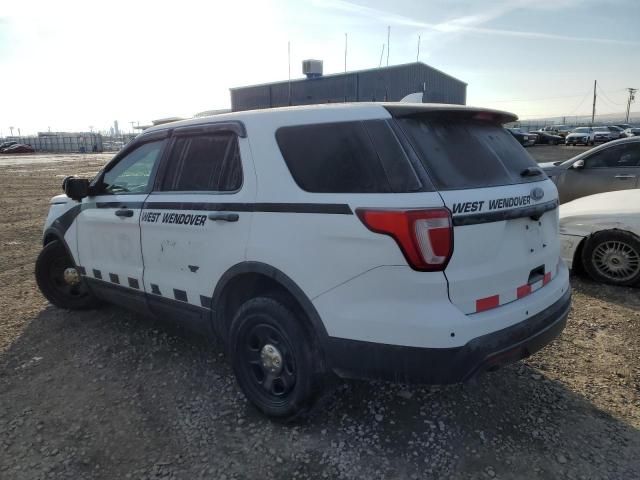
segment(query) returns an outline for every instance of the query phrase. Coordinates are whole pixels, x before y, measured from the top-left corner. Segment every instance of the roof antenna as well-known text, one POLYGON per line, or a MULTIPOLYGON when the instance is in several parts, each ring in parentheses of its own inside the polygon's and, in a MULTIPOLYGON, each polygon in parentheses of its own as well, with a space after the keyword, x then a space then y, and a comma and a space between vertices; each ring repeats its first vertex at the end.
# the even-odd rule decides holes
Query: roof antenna
POLYGON ((421 37, 422 36, 418 35, 418 40, 417 51, 416 62, 419 62, 420 49, 421 37))
POLYGON ((382 49, 379 62, 379 68, 381 68, 382 62, 383 57, 385 49, 385 45, 383 42, 382 47, 382 49))
POLYGON ((390 42, 390 26, 388 26, 387 46, 387 52, 386 65, 388 68, 389 64, 389 60, 390 42))
POLYGON ((291 66, 290 45, 290 41, 288 41, 288 105, 291 106, 291 72, 290 68, 291 66))

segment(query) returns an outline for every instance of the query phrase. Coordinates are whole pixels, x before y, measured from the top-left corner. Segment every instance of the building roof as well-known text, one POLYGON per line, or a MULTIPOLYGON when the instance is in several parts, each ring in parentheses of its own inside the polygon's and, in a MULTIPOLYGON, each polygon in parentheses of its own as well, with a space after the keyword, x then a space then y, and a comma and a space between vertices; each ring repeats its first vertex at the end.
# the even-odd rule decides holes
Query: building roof
MULTIPOLYGON (((302 82, 313 80, 320 80, 324 78, 333 78, 350 75, 373 72, 380 72, 405 68, 409 66, 421 65, 453 80, 467 86, 468 84, 442 71, 422 62, 412 62, 408 63, 376 68, 365 69, 322 75, 318 77, 310 78, 301 78, 291 79, 291 83, 302 82)), ((290 80, 284 80, 280 81, 268 82, 263 83, 230 88, 230 91, 234 91, 249 88, 275 85, 288 84, 290 80)))

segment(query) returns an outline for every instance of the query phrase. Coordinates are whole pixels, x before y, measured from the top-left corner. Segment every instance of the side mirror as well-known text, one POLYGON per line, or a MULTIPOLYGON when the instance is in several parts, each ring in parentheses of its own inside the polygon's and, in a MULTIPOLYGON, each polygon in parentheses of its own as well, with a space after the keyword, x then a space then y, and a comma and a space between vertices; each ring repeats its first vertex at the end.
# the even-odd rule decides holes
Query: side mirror
POLYGON ((576 169, 584 169, 585 165, 585 164, 584 160, 576 160, 578 161, 574 162, 571 168, 576 169))
POLYGON ((62 187, 65 194, 70 198, 78 201, 88 196, 89 192, 89 180, 85 179, 70 177, 66 177, 63 181, 62 187))

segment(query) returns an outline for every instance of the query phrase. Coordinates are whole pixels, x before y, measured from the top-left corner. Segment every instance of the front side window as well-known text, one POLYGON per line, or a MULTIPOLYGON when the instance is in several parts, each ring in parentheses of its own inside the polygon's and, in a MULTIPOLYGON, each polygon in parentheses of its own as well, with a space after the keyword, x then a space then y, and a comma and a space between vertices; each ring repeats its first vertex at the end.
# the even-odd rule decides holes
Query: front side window
POLYGON ((152 174, 156 165, 160 158, 164 141, 156 141, 143 144, 130 152, 104 174, 102 181, 102 190, 106 193, 114 194, 141 193, 146 193, 150 191, 152 180, 152 174))
POLYGON ((586 168, 613 168, 636 167, 640 166, 640 144, 633 144, 623 145, 607 148, 596 153, 590 157, 585 162, 586 168))
POLYGON ((226 132, 212 134, 194 135, 177 137, 168 159, 168 168, 162 186, 163 191, 210 191, 225 192, 238 190, 242 183, 242 172, 238 140, 235 134, 226 132))

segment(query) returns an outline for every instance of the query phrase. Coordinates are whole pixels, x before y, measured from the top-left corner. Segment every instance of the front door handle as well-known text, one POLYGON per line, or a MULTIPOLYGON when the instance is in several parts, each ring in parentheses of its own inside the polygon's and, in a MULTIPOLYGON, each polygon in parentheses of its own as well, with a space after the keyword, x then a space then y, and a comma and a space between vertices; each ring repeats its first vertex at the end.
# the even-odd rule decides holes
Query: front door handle
POLYGON ((134 212, 130 209, 122 208, 120 209, 115 211, 115 215, 121 217, 132 217, 134 212))
POLYGON ((236 213, 214 212, 208 214, 208 219, 211 220, 216 221, 237 222, 239 219, 239 215, 236 213))
POLYGON ((620 179, 633 179, 637 177, 634 175, 616 175, 615 178, 620 179))

